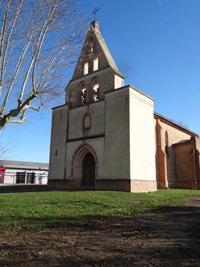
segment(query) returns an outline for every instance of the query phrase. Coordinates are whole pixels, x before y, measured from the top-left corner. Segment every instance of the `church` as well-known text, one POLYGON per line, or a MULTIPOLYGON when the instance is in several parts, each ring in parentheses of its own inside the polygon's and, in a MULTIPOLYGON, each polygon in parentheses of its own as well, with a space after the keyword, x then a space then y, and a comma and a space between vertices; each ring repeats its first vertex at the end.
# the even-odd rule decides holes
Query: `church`
POLYGON ((177 188, 200 189, 200 160, 199 156, 200 146, 200 139, 197 134, 159 114, 154 112, 154 99, 130 85, 124 85, 124 76, 119 71, 101 34, 98 21, 94 20, 91 24, 88 32, 73 75, 66 88, 66 97, 64 105, 53 108, 48 187, 53 188, 80 189, 80 188, 102 190, 118 190, 130 192, 145 192, 154 191, 158 189, 177 188))

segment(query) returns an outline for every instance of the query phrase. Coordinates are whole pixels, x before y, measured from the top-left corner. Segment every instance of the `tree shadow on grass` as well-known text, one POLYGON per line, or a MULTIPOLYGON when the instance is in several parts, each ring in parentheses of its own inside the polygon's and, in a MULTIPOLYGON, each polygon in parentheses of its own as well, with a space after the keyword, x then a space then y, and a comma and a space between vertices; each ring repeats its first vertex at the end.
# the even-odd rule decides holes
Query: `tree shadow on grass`
POLYGON ((81 191, 97 191, 92 188, 85 188, 75 189, 57 188, 48 188, 48 185, 36 185, 29 184, 25 185, 0 185, 0 194, 14 193, 18 193, 35 192, 43 192, 64 191, 68 192, 81 191))
MULTIPOLYGON (((17 233, 18 240, 15 235, 9 237, 9 242, 5 244, 5 238, 0 240, 0 251, 6 252, 10 255, 9 259, 5 257, 2 261, 6 261, 13 266, 43 266, 47 265, 56 266, 139 266, 200 266, 200 211, 198 206, 167 206, 151 213, 137 214, 130 216, 125 216, 121 215, 109 217, 99 216, 85 216, 78 219, 74 217, 64 217, 60 218, 52 217, 34 218, 34 224, 45 223, 45 229, 40 231, 26 230, 22 228, 20 233, 17 233), (26 255, 26 261, 23 259, 26 255)), ((21 221, 25 220, 30 226, 33 222, 33 217, 18 217, 17 220, 21 221)))
POLYGON ((14 193, 37 192, 43 192, 48 191, 48 189, 47 185, 1 185, 0 188, 0 194, 14 193))

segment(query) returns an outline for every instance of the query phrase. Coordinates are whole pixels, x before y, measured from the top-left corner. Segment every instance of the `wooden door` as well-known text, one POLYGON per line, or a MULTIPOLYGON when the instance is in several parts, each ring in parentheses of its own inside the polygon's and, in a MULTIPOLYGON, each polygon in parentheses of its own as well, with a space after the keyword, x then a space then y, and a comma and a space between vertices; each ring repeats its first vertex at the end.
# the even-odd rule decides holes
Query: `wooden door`
POLYGON ((95 186, 95 160, 93 156, 91 155, 93 154, 88 153, 85 158, 83 164, 83 186, 95 186))

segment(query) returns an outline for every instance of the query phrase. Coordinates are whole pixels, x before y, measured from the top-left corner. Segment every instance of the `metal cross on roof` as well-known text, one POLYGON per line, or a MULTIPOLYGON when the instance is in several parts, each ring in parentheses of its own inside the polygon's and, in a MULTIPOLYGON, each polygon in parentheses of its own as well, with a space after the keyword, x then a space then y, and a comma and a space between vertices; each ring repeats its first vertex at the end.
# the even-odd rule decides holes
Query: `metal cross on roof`
POLYGON ((91 13, 94 14, 95 18, 96 21, 96 16, 97 12, 101 9, 96 7, 98 6, 95 4, 95 8, 93 12, 91 13))

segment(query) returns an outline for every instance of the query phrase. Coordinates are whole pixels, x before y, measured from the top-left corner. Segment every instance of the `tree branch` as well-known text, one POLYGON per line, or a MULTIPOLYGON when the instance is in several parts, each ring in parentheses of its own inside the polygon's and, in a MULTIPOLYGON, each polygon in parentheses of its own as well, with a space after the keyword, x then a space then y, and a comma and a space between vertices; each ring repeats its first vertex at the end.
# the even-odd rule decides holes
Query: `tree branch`
POLYGON ((67 68, 75 62, 76 50, 80 44, 84 37, 85 23, 82 23, 83 16, 76 12, 76 0, 36 0, 32 1, 26 0, 12 0, 0 1, 1 5, 0 12, 0 101, 1 105, 0 110, 0 131, 8 122, 22 123, 26 116, 26 111, 29 109, 40 111, 42 107, 52 100, 57 100, 59 95, 61 95, 65 86, 62 77, 67 73, 67 68))
POLYGON ((2 47, 3 53, 1 63, 1 71, 0 86, 3 82, 3 78, 6 70, 5 67, 5 61, 6 61, 8 46, 9 48, 10 38, 12 33, 17 19, 22 5, 24 1, 25 0, 21 0, 21 1, 18 7, 17 8, 16 12, 14 13, 14 17, 12 21, 11 22, 11 26, 9 32, 8 30, 8 34, 7 39, 5 43, 5 48, 3 49, 2 47))

